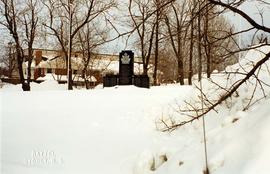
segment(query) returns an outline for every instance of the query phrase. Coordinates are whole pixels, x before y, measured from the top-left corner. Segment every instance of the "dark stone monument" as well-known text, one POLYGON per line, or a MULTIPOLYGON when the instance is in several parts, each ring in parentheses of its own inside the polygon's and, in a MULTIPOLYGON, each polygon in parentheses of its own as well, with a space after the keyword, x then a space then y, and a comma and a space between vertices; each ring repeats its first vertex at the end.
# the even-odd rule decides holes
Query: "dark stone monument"
POLYGON ((134 75, 133 78, 133 84, 138 87, 149 88, 150 88, 150 86, 149 77, 146 75, 134 75))
POLYGON ((103 83, 104 87, 112 87, 118 85, 118 75, 114 75, 108 74, 104 77, 103 78, 103 83))
POLYGON ((134 53, 132 51, 126 50, 121 52, 119 58, 119 85, 132 85, 132 79, 134 71, 134 53))
POLYGON ((108 74, 103 78, 103 86, 106 87, 112 87, 118 85, 134 85, 140 87, 149 88, 150 86, 149 77, 146 75, 134 75, 134 54, 132 51, 128 50, 125 50, 121 52, 119 56, 119 73, 118 75, 114 75, 108 74))

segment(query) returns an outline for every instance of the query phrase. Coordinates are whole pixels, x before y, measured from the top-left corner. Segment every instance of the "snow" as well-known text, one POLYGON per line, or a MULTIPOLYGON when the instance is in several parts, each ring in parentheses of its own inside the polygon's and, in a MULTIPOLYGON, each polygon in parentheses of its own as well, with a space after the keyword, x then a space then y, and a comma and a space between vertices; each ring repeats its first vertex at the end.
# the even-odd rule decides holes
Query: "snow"
POLYGON ((15 92, 11 93, 7 92, 3 93, 3 116, 2 120, 3 132, 2 136, 3 144, 3 173, 11 173, 18 171, 29 173, 42 173, 44 172, 57 173, 129 173, 133 167, 138 155, 145 149, 149 149, 160 141, 157 137, 161 134, 155 131, 155 120, 154 116, 156 111, 162 108, 164 104, 174 100, 177 96, 181 96, 183 89, 176 87, 153 88, 151 91, 130 86, 123 87, 104 89, 89 91, 76 91, 68 92, 64 91, 36 92, 25 93, 15 92), (56 158, 62 158, 64 162, 60 164, 49 165, 41 164, 27 165, 26 161, 32 158, 31 154, 33 150, 38 151, 52 151, 56 154, 56 158), (164 94, 168 94, 162 100, 160 96, 164 94), (17 111, 23 110, 22 114, 17 111), (175 95, 176 91, 180 95, 175 95), (31 106, 29 109, 25 106, 31 106), (69 103, 67 99, 71 100, 69 103))
POLYGON ((51 81, 55 80, 54 75, 50 73, 47 74, 43 77, 39 77, 35 80, 42 80, 46 81, 47 79, 47 81, 51 81))
MULTIPOLYGON (((57 75, 49 73, 47 73, 44 77, 40 77, 35 80, 50 81, 56 81, 57 83, 57 75)), ((75 74, 75 76, 73 73, 72 78, 75 82, 76 81, 84 82, 85 81, 84 78, 83 78, 79 75, 75 74)), ((89 77, 88 76, 88 81, 93 82, 97 82, 97 79, 93 76, 89 77)), ((61 80, 63 81, 67 81, 67 76, 65 75, 61 75, 61 80)), ((52 87, 57 88, 57 84, 55 87, 55 85, 52 87)), ((44 88, 45 90, 47 89, 45 88, 44 88)), ((44 84, 43 82, 42 84, 44 84)))
MULTIPOLYGON (((47 75, 45 79, 46 79, 45 81, 40 84, 33 82, 31 84, 31 90, 34 91, 52 91, 65 90, 67 89, 67 85, 63 84, 58 84, 58 82, 50 77, 52 75, 47 75)), ((10 94, 12 94, 14 92, 21 92, 22 90, 21 86, 20 84, 16 85, 10 84, 6 84, 0 89, 0 93, 1 95, 5 93, 10 94)))
MULTIPOLYGON (((196 83, 192 86, 167 85, 145 89, 132 86, 118 86, 110 88, 104 88, 98 87, 93 90, 82 90, 66 91, 66 85, 60 85, 51 80, 47 80, 40 84, 32 84, 32 92, 20 92, 20 85, 6 85, 0 90, 2 111, 1 110, 2 142, 1 161, 3 174, 15 174, 19 173, 36 174, 48 173, 53 174, 87 174, 91 173, 106 174, 174 174, 178 173, 189 174, 203 173, 204 168, 204 159, 202 125, 202 120, 197 120, 172 132, 164 132, 158 131, 160 119, 172 117, 178 120, 187 119, 175 110, 179 105, 183 106, 185 100, 191 102, 197 98, 199 94, 195 87, 196 83)), ((228 101, 217 107, 218 113, 211 111, 206 116, 206 131, 210 174, 267 174, 270 170, 269 160, 270 160, 269 140, 270 126, 269 97, 253 105, 247 110, 243 110, 247 104, 255 84, 255 78, 251 78, 249 82, 238 90, 240 97, 234 96, 228 101)), ((250 61, 256 61, 263 57, 265 52, 269 51, 270 47, 262 47, 259 52, 255 51, 248 52, 245 59, 240 61, 241 66, 237 64, 226 68, 227 72, 235 70, 244 71, 240 67, 251 68, 250 61)), ((227 87, 244 76, 240 74, 230 75, 230 80, 226 80, 227 74, 222 72, 213 75, 212 80, 216 81, 222 86, 227 87)), ((212 100, 223 94, 209 80, 203 79, 203 87, 212 100)), ((268 67, 263 65, 260 76, 265 82, 270 83, 268 67)), ((259 90, 255 94, 255 99, 260 99, 263 93, 259 90)), ((266 95, 270 94, 269 89, 264 86, 266 95)))

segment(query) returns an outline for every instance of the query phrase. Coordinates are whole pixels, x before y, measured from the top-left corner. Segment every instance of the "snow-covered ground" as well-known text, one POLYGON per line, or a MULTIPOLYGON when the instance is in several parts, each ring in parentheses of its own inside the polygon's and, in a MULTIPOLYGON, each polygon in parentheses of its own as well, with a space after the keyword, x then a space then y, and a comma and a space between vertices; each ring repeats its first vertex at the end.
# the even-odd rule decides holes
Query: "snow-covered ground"
MULTIPOLYGON (((178 173, 189 174, 203 173, 204 165, 202 126, 201 120, 186 125, 170 133, 157 131, 157 126, 161 118, 174 117, 183 117, 176 114, 174 108, 180 105, 184 105, 184 99, 189 101, 197 96, 195 87, 174 85, 155 87, 144 89, 131 86, 125 86, 101 89, 67 91, 65 86, 54 84, 48 81, 43 84, 33 86, 33 92, 19 92, 20 86, 7 85, 0 89, 1 101, 1 124, 2 132, 1 139, 2 145, 1 154, 2 174, 9 174, 25 173, 30 174, 90 174, 174 174, 178 173)), ((206 117, 207 139, 210 174, 268 174, 270 170, 270 149, 270 126, 269 97, 255 104, 248 110, 242 111, 255 84, 249 83, 238 90, 241 97, 233 97, 229 102, 218 107, 218 113, 210 112, 206 117)), ((225 86, 232 83, 242 77, 241 74, 236 75, 227 83, 223 74, 216 74, 212 77, 221 84, 225 86)), ((216 90, 210 82, 204 80, 203 86, 215 98, 213 94, 216 90)), ((269 73, 266 67, 261 69, 261 78, 270 83, 269 73)), ((255 56, 263 57, 263 53, 247 53, 247 58, 255 56)), ((245 65, 227 67, 227 71, 232 71, 245 65)), ((269 95, 269 90, 265 90, 265 94, 269 95)), ((259 98, 260 92, 254 94, 259 98)), ((269 47, 264 47, 265 50, 270 50, 269 47)))
POLYGON ((147 89, 142 89, 129 86, 124 87, 104 89, 75 91, 70 92, 64 91, 29 92, 24 93, 18 92, 6 92, 2 93, 2 114, 2 157, 3 173, 46 173, 131 173, 140 156, 144 152, 150 152, 155 149, 163 146, 164 138, 160 132, 155 131, 155 117, 162 114, 163 109, 169 103, 180 97, 184 99, 191 87, 180 88, 175 86, 147 89), (44 152, 50 152, 44 156, 36 156, 34 152, 44 152), (47 160, 58 160, 47 165, 46 162, 36 160, 47 160))

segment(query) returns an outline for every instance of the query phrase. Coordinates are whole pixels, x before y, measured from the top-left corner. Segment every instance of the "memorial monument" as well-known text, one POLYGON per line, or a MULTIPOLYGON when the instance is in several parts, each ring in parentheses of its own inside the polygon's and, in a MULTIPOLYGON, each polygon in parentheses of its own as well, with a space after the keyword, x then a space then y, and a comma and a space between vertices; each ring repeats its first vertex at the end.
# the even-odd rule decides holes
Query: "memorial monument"
POLYGON ((103 78, 103 87, 110 87, 118 85, 134 85, 140 87, 149 88, 150 86, 149 81, 149 77, 146 75, 134 75, 134 54, 132 51, 128 50, 123 50, 119 55, 119 73, 118 75, 114 75, 108 74, 103 78))

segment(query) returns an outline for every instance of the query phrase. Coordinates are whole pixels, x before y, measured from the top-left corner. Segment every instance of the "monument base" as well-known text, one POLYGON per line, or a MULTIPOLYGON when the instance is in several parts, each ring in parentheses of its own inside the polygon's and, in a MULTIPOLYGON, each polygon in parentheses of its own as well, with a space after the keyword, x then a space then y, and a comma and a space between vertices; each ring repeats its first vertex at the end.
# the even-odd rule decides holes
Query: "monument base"
POLYGON ((130 84, 126 84, 120 83, 119 76, 117 75, 106 75, 103 79, 103 87, 112 87, 118 85, 133 85, 139 87, 146 88, 150 88, 150 81, 148 76, 146 75, 136 75, 132 76, 132 83, 130 84))

